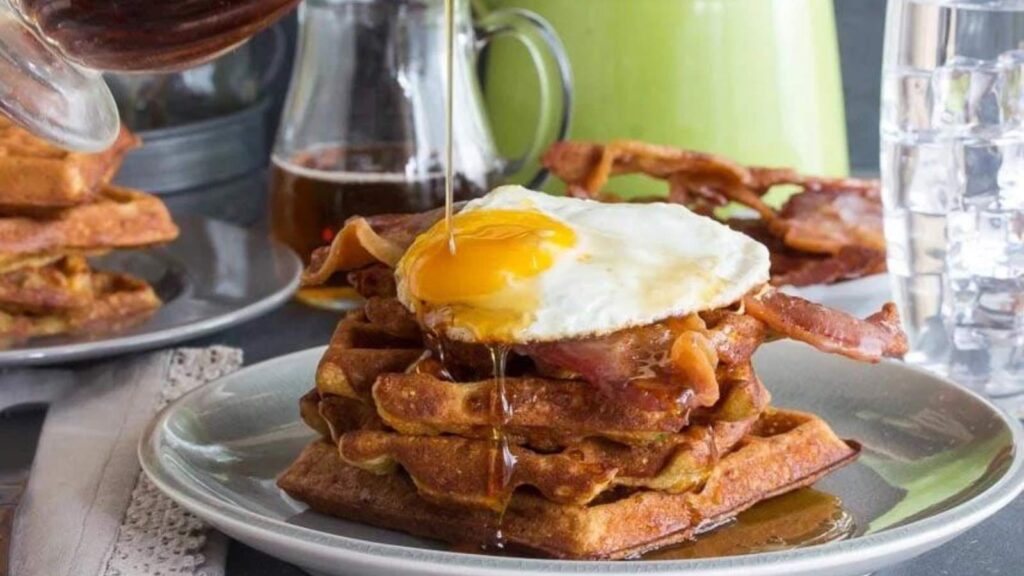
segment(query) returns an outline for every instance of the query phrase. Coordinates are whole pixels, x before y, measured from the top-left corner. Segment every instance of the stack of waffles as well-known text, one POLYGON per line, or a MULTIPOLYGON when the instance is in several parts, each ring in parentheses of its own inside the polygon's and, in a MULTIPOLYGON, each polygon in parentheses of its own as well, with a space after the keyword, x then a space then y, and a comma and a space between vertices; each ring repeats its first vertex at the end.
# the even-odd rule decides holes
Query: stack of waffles
POLYGON ((125 274, 92 270, 87 259, 113 250, 151 246, 173 240, 179 233, 163 203, 155 196, 110 185, 126 152, 138 145, 139 140, 124 129, 110 149, 98 154, 73 153, 54 147, 0 117, 0 347, 6 347, 32 338, 65 334, 99 334, 133 325, 148 317, 162 303, 148 283, 125 274))
POLYGON ((858 446, 839 439, 824 421, 813 415, 771 407, 769 394, 748 363, 719 367, 720 398, 708 407, 694 408, 683 403, 658 407, 633 405, 627 398, 611 398, 595 385, 514 354, 508 360, 507 373, 490 378, 487 351, 437 343, 396 299, 391 269, 373 264, 349 274, 350 281, 367 299, 362 309, 349 314, 340 323, 318 367, 314 389, 300 400, 301 417, 319 435, 279 479, 279 487, 321 513, 474 548, 499 545, 515 553, 577 559, 622 559, 678 543, 723 524, 759 501, 808 485, 857 457, 858 446))

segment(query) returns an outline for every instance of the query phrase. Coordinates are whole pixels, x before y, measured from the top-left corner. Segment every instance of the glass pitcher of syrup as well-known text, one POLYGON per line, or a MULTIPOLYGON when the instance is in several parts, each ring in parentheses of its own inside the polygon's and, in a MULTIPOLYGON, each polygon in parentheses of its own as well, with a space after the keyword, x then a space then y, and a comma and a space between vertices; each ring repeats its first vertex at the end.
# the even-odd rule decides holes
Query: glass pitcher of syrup
MULTIPOLYGON (((292 80, 272 158, 270 222, 273 234, 307 260, 314 249, 328 243, 350 215, 421 212, 443 205, 445 194, 446 42, 444 0, 307 0, 300 8, 301 31, 292 80)), ((454 6, 453 101, 454 201, 478 197, 529 162, 534 162, 552 140, 565 137, 570 110, 570 75, 561 43, 542 19, 522 10, 495 11, 474 23, 468 2, 457 0, 454 6), (499 36, 517 39, 534 55, 541 86, 542 108, 532 145, 517 158, 502 157, 494 143, 477 73, 480 51, 499 36)), ((299 299, 322 307, 343 308, 353 303, 354 294, 343 285, 301 291, 299 299)))
POLYGON ((99 72, 155 72, 180 70, 199 64, 231 50, 287 13, 300 0, 0 0, 0 111, 33 132, 67 148, 89 151, 103 150, 113 142, 119 129, 119 116, 113 99, 99 72))

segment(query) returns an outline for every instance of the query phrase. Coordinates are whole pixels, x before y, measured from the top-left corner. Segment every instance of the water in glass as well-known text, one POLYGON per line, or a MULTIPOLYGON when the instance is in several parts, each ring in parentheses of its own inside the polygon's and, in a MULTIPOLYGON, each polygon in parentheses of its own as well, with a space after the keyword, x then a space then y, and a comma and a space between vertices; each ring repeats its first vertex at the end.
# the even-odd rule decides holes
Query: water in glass
POLYGON ((889 270, 912 348, 907 360, 941 371, 994 397, 1024 393, 1024 0, 889 0, 881 108, 881 160, 889 270))

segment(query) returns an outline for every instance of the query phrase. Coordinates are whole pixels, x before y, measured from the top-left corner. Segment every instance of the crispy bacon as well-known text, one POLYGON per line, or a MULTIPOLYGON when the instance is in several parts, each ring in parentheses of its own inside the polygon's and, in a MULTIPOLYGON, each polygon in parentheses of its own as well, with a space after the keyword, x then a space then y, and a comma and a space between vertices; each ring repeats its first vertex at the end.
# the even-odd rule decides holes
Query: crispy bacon
POLYGON ((414 315, 405 308, 397 298, 389 297, 369 297, 364 304, 363 311, 368 321, 389 334, 406 341, 417 341, 422 339, 422 332, 414 315))
POLYGON ((673 341, 673 335, 666 325, 654 324, 647 326, 624 330, 600 337, 531 344, 517 347, 516 351, 531 358, 550 372, 553 366, 560 369, 562 377, 573 376, 597 385, 610 396, 638 403, 648 409, 662 409, 662 396, 650 388, 630 386, 630 381, 646 366, 654 366, 665 362, 667 353, 673 341))
POLYGON ((682 204, 701 214, 713 215, 715 209, 732 201, 748 206, 758 214, 762 227, 775 242, 766 242, 773 253, 786 251, 779 259, 794 268, 798 262, 802 273, 790 276, 772 273, 774 284, 829 282, 865 276, 881 271, 884 264, 884 238, 882 230, 880 195, 878 181, 806 176, 788 168, 742 167, 718 156, 631 141, 615 141, 605 145, 583 142, 562 142, 554 144, 544 158, 544 165, 567 183, 570 195, 616 201, 613 195, 600 193, 610 177, 618 174, 641 173, 667 181, 669 185, 668 201, 682 204), (770 206, 761 197, 773 188, 782 185, 800 187, 803 193, 794 195, 779 212, 770 206))
POLYGON ((556 367, 560 377, 576 377, 601 387, 609 396, 636 403, 649 409, 664 409, 667 405, 692 404, 696 406, 709 406, 718 401, 719 393, 715 372, 718 362, 717 352, 700 319, 694 316, 619 331, 605 336, 546 343, 536 343, 517 347, 516 351, 531 358, 550 375, 556 367))
POLYGON ((816 284, 830 284, 842 281, 856 279, 885 272, 886 268, 886 252, 857 246, 844 246, 835 255, 825 256, 808 255, 794 252, 788 254, 784 253, 777 256, 772 252, 772 273, 771 284, 778 286, 808 286, 816 284))
POLYGON ((394 271, 383 264, 375 264, 347 273, 347 282, 364 298, 381 297, 394 297, 398 294, 394 271))
POLYGON ((366 217, 355 217, 348 220, 329 246, 316 249, 311 256, 310 264, 303 273, 302 282, 304 286, 315 286, 325 284, 335 273, 354 270, 377 263, 394 266, 416 237, 428 229, 443 218, 443 209, 439 209, 417 214, 389 214, 366 217))
POLYGON ((543 164, 563 181, 577 188, 577 194, 593 198, 604 186, 610 177, 618 174, 641 173, 664 180, 676 174, 692 174, 704 180, 725 183, 747 182, 751 176, 745 168, 725 158, 705 153, 654 145, 636 141, 622 140, 603 145, 585 142, 558 142, 552 145, 543 157, 543 164))
POLYGON ((882 251, 886 250, 882 222, 882 208, 880 200, 874 192, 857 189, 822 189, 818 190, 808 190, 801 194, 794 195, 784 206, 779 215, 784 227, 783 240, 787 246, 803 251, 824 254, 837 254, 843 247, 856 246, 882 251))
POLYGON ((762 322, 750 316, 729 309, 720 309, 700 314, 708 326, 710 340, 716 349, 718 357, 721 363, 728 366, 736 366, 746 364, 767 337, 767 328, 762 322))
POLYGON ((745 297, 743 301, 747 314, 761 321, 772 331, 780 335, 809 344, 825 352, 840 354, 856 360, 871 362, 877 362, 883 357, 900 357, 907 352, 907 339, 901 328, 895 305, 888 303, 878 312, 864 320, 772 289, 767 289, 759 293, 745 297))
POLYGON ((745 218, 734 218, 725 222, 732 228, 748 235, 768 247, 771 259, 771 283, 776 286, 807 286, 817 284, 829 284, 841 281, 860 278, 884 272, 886 268, 886 255, 884 251, 858 246, 842 246, 835 255, 816 254, 799 251, 788 246, 780 239, 772 235, 762 220, 745 218))

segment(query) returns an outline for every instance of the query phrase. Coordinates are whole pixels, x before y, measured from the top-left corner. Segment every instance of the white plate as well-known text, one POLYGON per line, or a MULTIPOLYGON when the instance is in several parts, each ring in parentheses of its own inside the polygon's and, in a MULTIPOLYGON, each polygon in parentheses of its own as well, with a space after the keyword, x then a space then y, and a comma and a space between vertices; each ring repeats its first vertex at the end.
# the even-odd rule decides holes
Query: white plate
POLYGON ((931 374, 894 362, 866 366, 791 343, 768 344, 756 357, 757 370, 773 393, 775 405, 812 411, 824 417, 843 436, 858 440, 865 446, 860 460, 821 481, 816 487, 840 497, 859 527, 851 540, 783 551, 707 560, 668 561, 580 562, 497 557, 449 552, 443 544, 316 514, 277 490, 275 479, 314 435, 299 421, 297 401, 312 385, 315 367, 324 349, 311 349, 250 367, 183 397, 158 416, 139 445, 143 469, 162 491, 233 538, 308 569, 339 575, 503 575, 585 573, 614 574, 652 573, 685 576, 855 576, 907 559, 935 547, 974 526, 1010 502, 1024 488, 1024 468, 1019 447, 1024 437, 1021 427, 978 396, 931 374))
POLYGON ((208 334, 244 322, 267 312, 285 302, 297 289, 302 267, 301 261, 290 249, 271 239, 267 233, 242 228, 220 221, 198 218, 186 218, 177 222, 182 232, 177 240, 165 246, 145 250, 116 252, 92 261, 95 269, 127 272, 148 281, 164 302, 164 306, 145 322, 131 329, 98 337, 64 336, 37 339, 0 351, 0 367, 51 364, 102 357, 159 347, 208 334))

